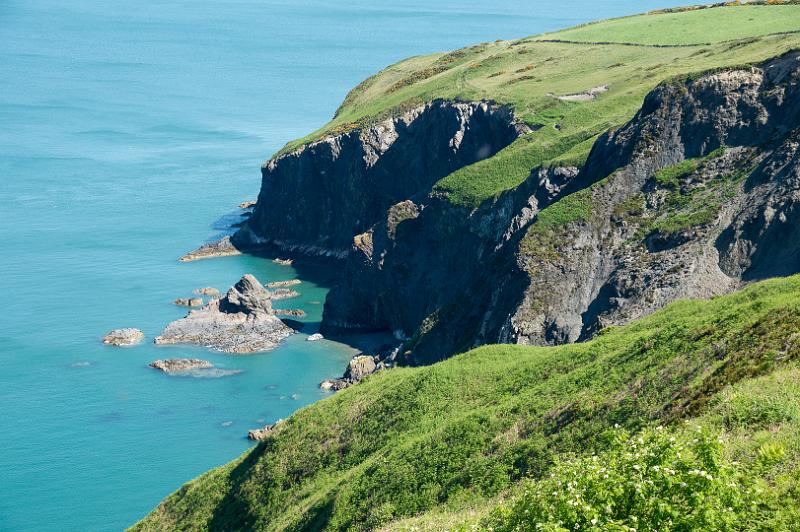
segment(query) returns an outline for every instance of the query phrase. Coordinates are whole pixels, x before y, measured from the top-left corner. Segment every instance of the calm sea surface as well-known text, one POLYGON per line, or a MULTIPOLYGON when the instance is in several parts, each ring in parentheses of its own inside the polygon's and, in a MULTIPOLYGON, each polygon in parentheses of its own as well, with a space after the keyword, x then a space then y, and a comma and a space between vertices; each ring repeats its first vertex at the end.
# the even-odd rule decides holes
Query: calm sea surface
MULTIPOLYGON (((316 383, 341 372, 353 350, 330 341, 308 343, 298 334, 274 352, 244 357, 225 356, 190 347, 157 347, 149 343, 165 324, 185 313, 170 302, 208 284, 224 290, 248 271, 264 281, 295 278, 299 272, 248 256, 179 264, 176 257, 220 233, 236 216, 236 204, 258 194, 260 163, 285 142, 320 127, 329 118, 350 87, 378 69, 406 56, 450 49, 481 41, 520 37, 597 18, 627 14, 683 2, 612 0, 414 0, 288 1, 222 0, 100 1, 0 0, 0 278, 4 294, 0 317, 0 530, 116 530, 132 523, 187 480, 242 453, 249 445, 245 432, 324 397, 316 383), (222 378, 172 378, 146 367, 153 359, 177 356, 201 357, 243 373, 222 378), (149 340, 135 348, 104 347, 99 340, 109 329, 126 326, 142 328, 149 340)), ((306 334, 317 330, 330 271, 304 277, 300 299, 289 303, 308 312, 306 334)))

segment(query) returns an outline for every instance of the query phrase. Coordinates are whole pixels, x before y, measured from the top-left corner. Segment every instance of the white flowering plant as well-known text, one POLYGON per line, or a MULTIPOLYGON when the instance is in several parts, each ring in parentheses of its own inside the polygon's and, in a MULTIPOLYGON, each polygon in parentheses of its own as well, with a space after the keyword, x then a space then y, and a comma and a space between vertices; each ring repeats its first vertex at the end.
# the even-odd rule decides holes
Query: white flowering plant
POLYGON ((521 494, 489 515, 481 525, 481 529, 500 531, 572 531, 576 530, 633 531, 678 531, 701 530, 723 531, 740 529, 746 512, 757 509, 759 489, 748 484, 736 463, 725 458, 721 442, 712 432, 700 427, 671 431, 658 427, 632 437, 627 431, 617 428, 612 431, 610 447, 598 455, 559 459, 543 479, 525 481, 521 494))

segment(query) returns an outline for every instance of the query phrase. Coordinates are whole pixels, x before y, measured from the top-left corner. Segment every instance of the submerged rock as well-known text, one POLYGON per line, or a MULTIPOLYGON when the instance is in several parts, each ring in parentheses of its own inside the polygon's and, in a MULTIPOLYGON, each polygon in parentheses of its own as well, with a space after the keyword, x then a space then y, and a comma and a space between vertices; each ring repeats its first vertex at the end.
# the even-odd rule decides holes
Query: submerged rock
POLYGON ((189 358, 175 358, 169 359, 157 360, 150 363, 149 367, 162 371, 166 373, 181 372, 197 369, 209 369, 214 367, 212 363, 206 360, 189 358))
POLYGON ((201 345, 219 351, 233 353, 250 353, 269 350, 275 348, 281 340, 295 332, 275 316, 271 305, 272 293, 265 289, 254 276, 247 274, 229 290, 223 298, 213 300, 201 309, 192 311, 185 317, 169 324, 159 336, 153 341, 157 344, 169 344, 188 343, 201 345))
POLYGON ((238 255, 242 253, 233 245, 229 236, 225 236, 219 240, 202 245, 197 249, 186 254, 179 259, 180 262, 187 262, 216 257, 238 255))
POLYGON ((173 301, 174 304, 179 306, 194 307, 199 307, 203 305, 203 298, 178 298, 173 301))
POLYGON ((217 288, 211 287, 204 287, 202 288, 196 289, 192 292, 198 295, 203 295, 211 297, 220 297, 220 292, 217 288))
POLYGON ((116 346, 131 346, 140 343, 144 338, 144 334, 141 330, 134 328, 123 328, 110 331, 103 339, 103 343, 116 346))

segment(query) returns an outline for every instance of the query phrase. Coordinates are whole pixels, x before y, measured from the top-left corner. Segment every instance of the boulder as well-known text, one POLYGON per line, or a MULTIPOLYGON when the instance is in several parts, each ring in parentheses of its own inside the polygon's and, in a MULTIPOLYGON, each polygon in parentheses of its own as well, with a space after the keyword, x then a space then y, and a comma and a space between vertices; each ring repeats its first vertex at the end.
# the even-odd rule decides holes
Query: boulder
POLYGON ((361 355, 353 358, 349 363, 343 378, 354 382, 358 382, 368 375, 372 374, 376 371, 377 367, 374 357, 367 355, 361 355))
POLYGON ((144 338, 144 334, 141 330, 134 328, 123 328, 110 331, 103 339, 103 343, 116 346, 131 346, 140 343, 144 338))
POLYGON ((314 341, 318 341, 324 339, 324 336, 320 333, 314 333, 316 334, 312 334, 307 337, 307 341, 314 342, 314 341))
POLYGON ((228 313, 261 314, 272 314, 272 308, 271 301, 273 294, 267 291, 253 275, 249 274, 245 274, 233 287, 229 289, 225 297, 220 300, 220 311, 228 313))
POLYGON ((293 260, 291 259, 286 259, 276 258, 272 261, 276 264, 284 266, 289 266, 293 264, 293 260))
POLYGON ((388 367, 382 363, 380 365, 375 362, 375 357, 368 355, 360 355, 353 358, 349 363, 342 378, 325 380, 320 383, 320 388, 324 390, 338 391, 358 383, 367 376, 379 370, 388 367))

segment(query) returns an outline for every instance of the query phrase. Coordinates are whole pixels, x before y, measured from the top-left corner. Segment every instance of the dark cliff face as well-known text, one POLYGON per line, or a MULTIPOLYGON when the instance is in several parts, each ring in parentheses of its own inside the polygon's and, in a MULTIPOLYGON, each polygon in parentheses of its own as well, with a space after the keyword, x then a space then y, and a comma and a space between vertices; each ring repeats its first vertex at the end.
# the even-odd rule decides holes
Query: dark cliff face
POLYGON ((329 334, 344 330, 389 330, 405 343, 404 350, 413 354, 407 361, 415 363, 433 362, 479 343, 496 342, 509 313, 516 307, 527 283, 527 277, 516 265, 515 251, 523 231, 541 208, 551 203, 577 173, 576 168, 558 168, 549 170, 536 170, 523 185, 472 211, 435 197, 427 197, 419 204, 409 201, 396 204, 388 210, 383 220, 355 239, 354 252, 348 259, 342 282, 331 291, 326 301, 323 329, 329 334))
POLYGON ((367 230, 384 217, 387 209, 399 201, 427 193, 436 181, 460 168, 491 156, 512 142, 525 129, 516 124, 509 109, 484 103, 464 103, 436 101, 366 129, 324 139, 270 161, 262 169, 262 187, 253 216, 234 238, 234 244, 244 248, 267 244, 302 252, 343 257, 351 250, 354 236, 367 230))
POLYGON ((257 212, 249 224, 249 235, 295 245, 336 250, 346 258, 342 280, 328 295, 323 322, 324 332, 379 329, 393 331, 401 344, 399 363, 426 364, 483 343, 509 342, 544 345, 584 340, 608 325, 623 324, 680 298, 707 297, 732 291, 749 280, 800 272, 800 88, 800 54, 794 52, 755 67, 729 70, 662 84, 647 96, 639 113, 626 125, 600 136, 583 168, 535 168, 526 182, 473 210, 457 207, 429 192, 435 179, 474 159, 475 147, 490 144, 495 152, 518 133, 484 125, 467 128, 469 151, 443 148, 461 127, 428 124, 424 131, 397 145, 397 153, 381 148, 380 164, 366 163, 363 138, 346 137, 314 145, 267 170, 257 212), (443 149, 445 161, 436 163, 443 149), (491 140, 479 137, 489 131, 491 140))

